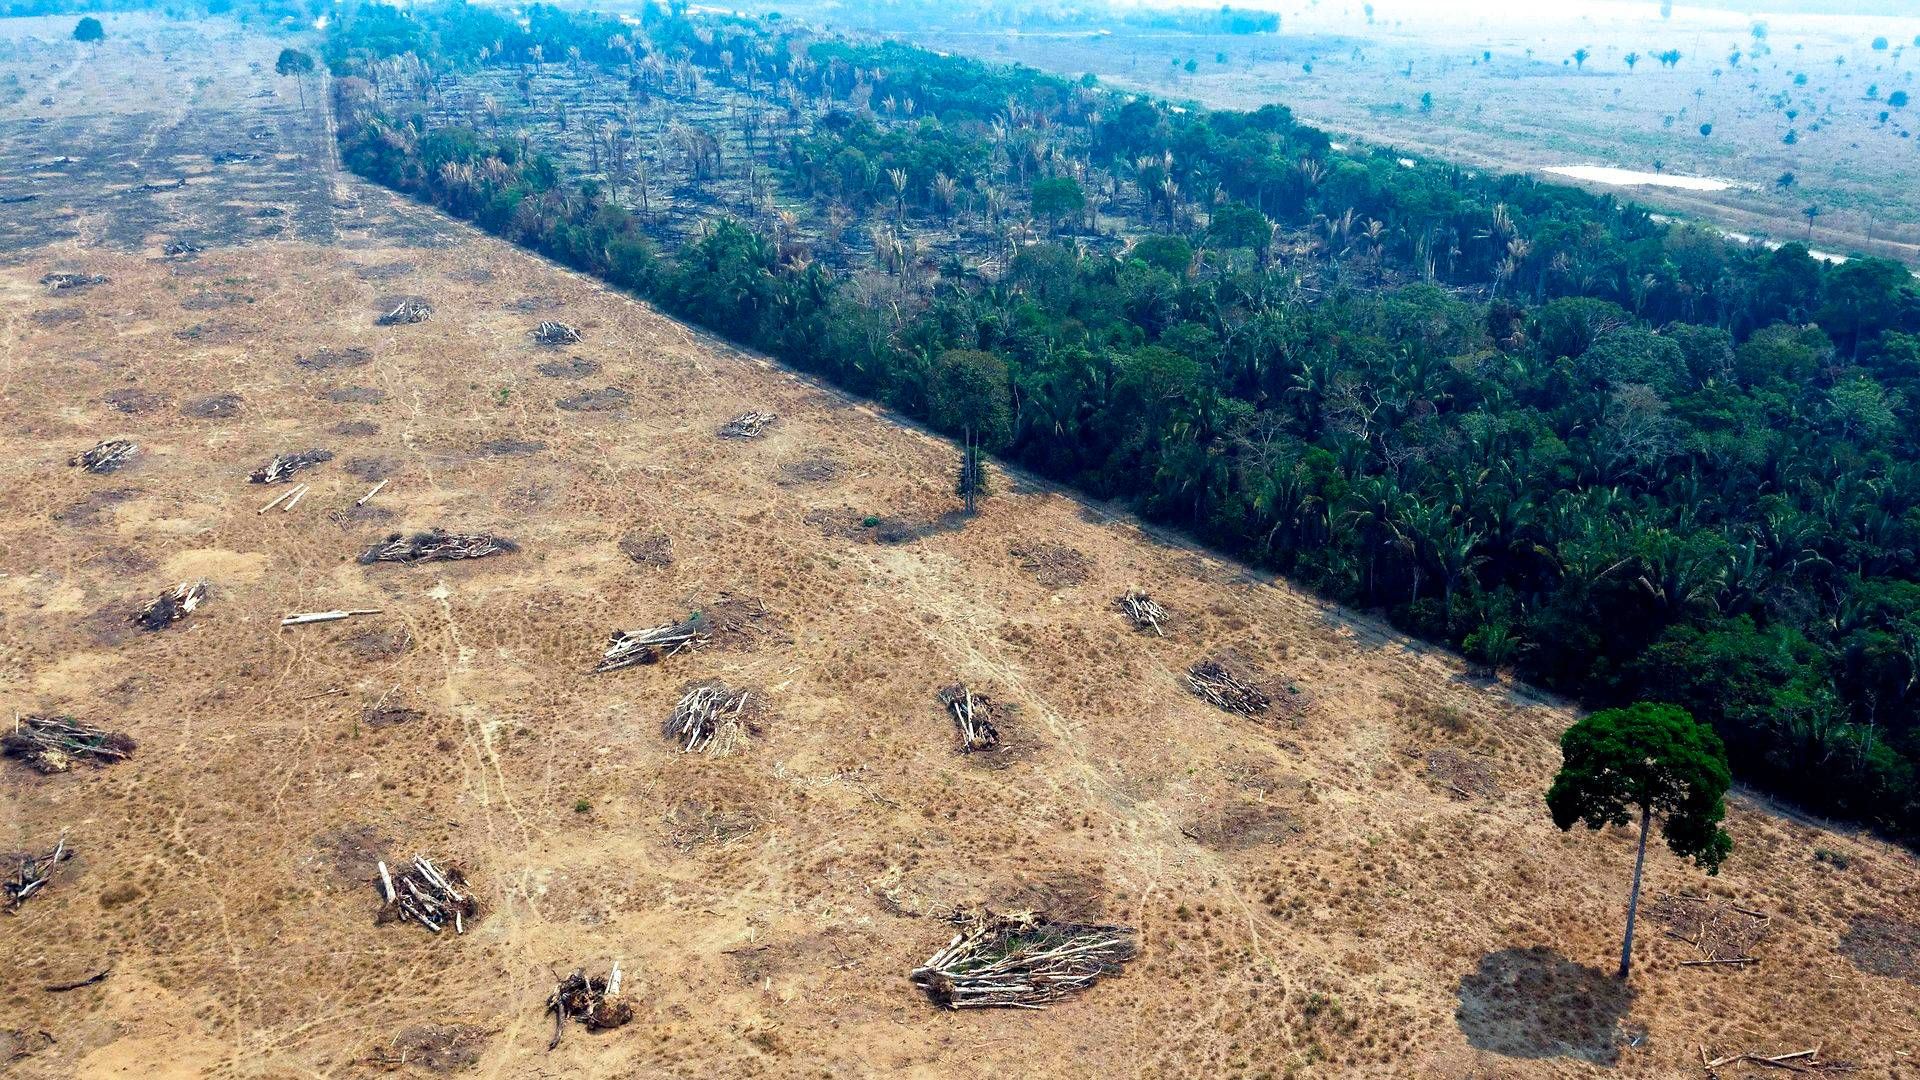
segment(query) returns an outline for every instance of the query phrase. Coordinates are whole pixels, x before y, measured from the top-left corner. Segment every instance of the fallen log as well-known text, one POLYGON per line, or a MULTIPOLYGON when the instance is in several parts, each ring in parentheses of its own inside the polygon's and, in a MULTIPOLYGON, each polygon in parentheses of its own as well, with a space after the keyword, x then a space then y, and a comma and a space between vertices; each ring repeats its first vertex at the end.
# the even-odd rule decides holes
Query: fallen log
POLYGON ((734 417, 719 429, 720 437, 745 439, 758 437, 779 418, 774 413, 756 410, 749 410, 734 417))
POLYGON ((986 695, 976 695, 964 684, 955 684, 941 690, 937 696, 949 712, 960 735, 962 752, 987 751, 1000 747, 1000 734, 994 718, 999 709, 986 695))
POLYGON ((1161 623, 1167 618, 1167 612, 1145 593, 1137 590, 1131 590, 1117 600, 1116 604, 1137 630, 1151 630, 1155 635, 1165 637, 1161 623))
POLYGON ((646 663, 650 663, 707 645, 711 641, 706 620, 697 614, 682 622, 632 630, 617 630, 612 633, 601 660, 594 669, 595 673, 604 673, 646 663))
POLYGON ((277 456, 250 474, 249 481, 258 484, 276 484, 289 482, 296 473, 332 459, 332 451, 316 448, 302 452, 277 456))
POLYGON ((17 853, 9 858, 16 864, 16 871, 10 879, 0 883, 0 892, 6 893, 8 910, 15 910, 29 898, 46 887, 59 864, 71 858, 75 852, 66 843, 65 834, 61 835, 54 849, 47 854, 37 856, 30 853, 17 853))
POLYGON ((460 870, 452 866, 440 867, 424 856, 417 856, 396 875, 390 872, 384 860, 377 862, 385 903, 376 917, 376 923, 382 924, 393 921, 414 922, 437 934, 450 925, 459 934, 464 934, 464 923, 478 915, 478 905, 471 893, 463 892, 467 880, 460 870))
POLYGON ((528 333, 540 345, 553 347, 577 343, 582 340, 582 335, 578 330, 562 322, 547 320, 540 323, 528 333))
POLYGON ((382 609, 349 609, 320 612, 289 614, 281 619, 280 626, 285 627, 303 625, 314 623, 344 620, 353 616, 376 614, 381 613, 382 609))

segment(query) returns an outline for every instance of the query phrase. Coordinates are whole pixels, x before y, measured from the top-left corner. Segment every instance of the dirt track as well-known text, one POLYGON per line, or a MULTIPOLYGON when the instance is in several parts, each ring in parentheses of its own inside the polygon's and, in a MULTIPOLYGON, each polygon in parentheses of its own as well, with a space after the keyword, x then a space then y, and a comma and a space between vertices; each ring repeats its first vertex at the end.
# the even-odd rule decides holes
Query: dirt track
POLYGON ((334 244, 270 238, 165 261, 163 228, 134 252, 67 239, 15 254, 0 279, 0 691, 18 712, 69 711, 137 738, 131 762, 44 778, 8 761, 0 771, 0 849, 49 846, 63 828, 80 855, 0 930, 0 1055, 18 1076, 359 1075, 422 1041, 479 1075, 1258 1075, 1395 1076, 1698 1075, 1698 1051, 1822 1049, 1873 1076, 1918 1076, 1920 876, 1910 853, 1737 807, 1734 857, 1717 880, 1651 856, 1648 894, 1705 891, 1773 915, 1754 968, 1680 968, 1699 952, 1644 923, 1631 996, 1608 979, 1632 854, 1628 835, 1558 834, 1541 803, 1568 711, 1467 677, 1455 662, 1054 493, 1015 489, 952 528, 952 448, 720 346, 630 300, 366 186, 345 182, 334 244), (1045 1013, 942 1013, 904 977, 951 934, 938 915, 979 902, 1138 925, 1145 955, 1121 976, 1045 1013), (776 628, 757 642, 603 676, 589 673, 609 630, 680 619, 726 593, 764 599, 776 628), (486 911, 464 938, 375 923, 374 860, 417 851, 465 866, 486 911), (716 760, 678 755, 658 730, 681 685, 712 676, 763 690, 771 715, 740 755, 716 760), (574 1029, 551 1055, 541 1004, 557 973, 617 960, 628 970, 636 1023, 602 1035, 574 1029), (361 566, 353 556, 390 532, 434 526, 493 531, 519 542, 519 553, 446 567, 361 566), (1181 686, 1187 664, 1229 651, 1270 679, 1283 704, 1263 723, 1214 711, 1181 686), (933 695, 956 677, 1017 707, 1005 755, 963 757, 933 695), (273 495, 245 477, 277 452, 332 450, 293 511, 255 512, 273 495), (136 632, 124 616, 161 588, 198 576, 214 598, 170 631, 136 632), (1083 584, 1046 588, 1009 551, 1039 542, 1070 546, 1090 567, 1083 584), (1131 632, 1110 605, 1128 587, 1146 587, 1175 618, 1166 640, 1131 632), (113 436, 142 445, 125 471, 92 477, 67 458, 113 436), (1466 797, 1428 771, 1437 748, 1480 764, 1494 783, 1466 797), (781 414, 761 440, 721 440, 715 429, 749 406, 781 414), (400 294, 430 299, 431 322, 380 329, 373 317, 400 294), (543 317, 581 327, 583 344, 549 351, 526 337, 543 317), (283 613, 381 607, 383 614, 282 631, 283 613), (103 272, 108 284, 51 294, 36 283, 51 268, 103 272), (671 563, 637 565, 620 541, 669 536, 671 563), (555 403, 614 387, 625 407, 591 412, 555 403), (105 982, 57 995, 41 989, 112 964, 105 982))

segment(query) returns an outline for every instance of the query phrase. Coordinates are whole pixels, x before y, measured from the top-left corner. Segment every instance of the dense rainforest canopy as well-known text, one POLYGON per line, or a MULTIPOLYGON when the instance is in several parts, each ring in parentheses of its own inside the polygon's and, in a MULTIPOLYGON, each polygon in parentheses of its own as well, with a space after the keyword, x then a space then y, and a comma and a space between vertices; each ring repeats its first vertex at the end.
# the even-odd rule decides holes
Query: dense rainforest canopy
POLYGON ((1912 835, 1920 825, 1920 302, 1906 267, 1872 258, 1825 265, 1796 243, 1769 250, 1656 220, 1640 207, 1573 189, 1373 151, 1341 152, 1279 105, 1245 113, 1203 110, 888 43, 819 39, 774 21, 699 18, 658 10, 628 21, 534 7, 525 21, 456 5, 413 12, 368 7, 332 27, 325 54, 338 79, 344 159, 357 171, 651 298, 669 310, 918 417, 928 418, 944 356, 957 350, 989 354, 1005 366, 1008 459, 1165 522, 1475 658, 1599 705, 1647 698, 1683 706, 1721 733, 1740 778, 1808 806, 1912 835), (827 121, 760 149, 788 198, 819 199, 908 228, 1014 193, 1039 228, 990 271, 950 260, 921 275, 910 304, 876 296, 764 227, 723 219, 664 255, 629 205, 512 134, 430 123, 381 84, 405 69, 426 95, 439 74, 479 66, 538 67, 542 56, 615 68, 640 92, 666 92, 679 68, 722 83, 772 72, 792 99, 835 103, 827 121), (1092 173, 1123 176, 1141 209, 1123 252, 1087 252, 1092 173), (1058 153, 1055 131, 1074 132, 1080 155, 1058 153))

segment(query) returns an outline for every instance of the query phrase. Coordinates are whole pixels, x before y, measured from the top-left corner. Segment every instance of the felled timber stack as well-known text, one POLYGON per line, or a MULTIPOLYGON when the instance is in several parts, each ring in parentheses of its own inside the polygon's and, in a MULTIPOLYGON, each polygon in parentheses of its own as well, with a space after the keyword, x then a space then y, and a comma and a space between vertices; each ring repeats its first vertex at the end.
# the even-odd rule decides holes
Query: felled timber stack
POLYGON ((1137 590, 1130 590, 1116 601, 1117 605, 1137 630, 1150 630, 1157 636, 1165 636, 1161 623, 1167 618, 1167 612, 1145 593, 1137 590))
POLYGON ((1046 1004, 1088 988, 1104 976, 1116 973, 1139 954, 1133 927, 1057 923, 1035 913, 1004 915, 985 912, 957 914, 953 919, 964 927, 952 941, 910 974, 910 979, 935 1002, 952 1009, 991 1007, 1044 1008, 1046 1004))
POLYGON ((250 474, 249 481, 258 484, 276 484, 289 482, 296 473, 332 459, 332 451, 317 448, 302 452, 277 456, 250 474))
POLYGON ((611 636, 595 672, 602 673, 653 662, 706 645, 709 641, 706 622, 698 614, 682 622, 632 630, 616 630, 611 636))
POLYGON ((1257 687, 1239 678, 1218 662, 1209 660, 1192 666, 1187 673, 1188 686, 1194 693, 1223 710, 1242 715, 1250 716, 1266 712, 1272 703, 1268 695, 1257 687))
POLYGON ((117 471, 131 460, 138 450, 137 444, 127 440, 106 440, 70 459, 70 463, 92 474, 107 474, 117 471))
POLYGON ((746 439, 757 437, 778 420, 775 413, 753 410, 749 410, 738 415, 720 428, 719 433, 721 437, 746 439))
POLYGON ((510 540, 486 534, 460 534, 432 530, 407 536, 398 532, 373 545, 358 558, 364 564, 391 562, 408 564, 431 561, 449 561, 480 558, 517 551, 517 546, 510 540))
POLYGON ((151 631, 162 630, 182 620, 199 606, 207 597, 209 583, 203 580, 182 582, 160 593, 157 597, 131 616, 130 621, 142 628, 151 631))
POLYGON ((729 688, 722 683, 715 682, 697 685, 687 690, 675 706, 664 725, 664 733, 678 744, 683 753, 705 753, 715 757, 731 754, 747 737, 756 704, 752 690, 729 688))
POLYGON ((39 282, 50 291, 61 291, 106 283, 108 279, 105 275, 67 272, 54 272, 43 276, 39 282))
POLYGON ((69 716, 25 716, 16 718, 13 729, 0 739, 0 753, 20 759, 42 773, 51 774, 69 771, 77 761, 101 766, 126 759, 136 747, 135 741, 128 736, 82 723, 69 716))
POLYGON ((953 718, 961 738, 962 752, 988 751, 1000 747, 1000 734, 994 718, 998 711, 993 702, 984 695, 975 695, 963 684, 955 684, 940 691, 938 696, 953 718))
POLYGON ((581 332, 565 323, 549 320, 540 322, 530 333, 537 344, 551 347, 579 343, 582 339, 581 332))
POLYGON ((433 311, 432 306, 423 300, 408 298, 400 302, 391 310, 376 318, 376 324, 380 326, 405 325, 421 323, 431 318, 433 311))
POLYGON ((547 1011, 554 1016, 555 1027, 549 1046, 549 1051, 559 1045, 567 1020, 575 1021, 594 1031, 617 1028, 631 1021, 634 1016, 632 1006, 618 999, 622 974, 616 962, 607 977, 588 976, 578 969, 559 982, 547 1003, 547 1011))
POLYGON ((379 923, 394 921, 414 921, 437 934, 449 924, 460 934, 464 934, 464 922, 478 914, 478 906, 471 894, 462 891, 466 884, 465 876, 455 867, 440 868, 424 856, 416 856, 410 865, 402 867, 397 875, 390 872, 384 860, 378 863, 381 890, 386 902, 375 920, 379 923))
POLYGON ((5 893, 7 910, 14 910, 48 885, 57 866, 74 855, 63 834, 54 848, 48 854, 36 856, 30 853, 17 853, 7 857, 16 871, 12 876, 0 884, 0 890, 5 893))

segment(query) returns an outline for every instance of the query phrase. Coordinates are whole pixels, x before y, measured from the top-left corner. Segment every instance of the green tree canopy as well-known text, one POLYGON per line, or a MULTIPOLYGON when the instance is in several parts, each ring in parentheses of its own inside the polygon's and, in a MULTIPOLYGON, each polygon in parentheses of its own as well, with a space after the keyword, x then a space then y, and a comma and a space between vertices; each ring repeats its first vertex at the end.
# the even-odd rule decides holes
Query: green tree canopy
POLYGON ((277 59, 275 67, 276 73, 282 76, 309 74, 315 69, 315 63, 312 56, 305 52, 291 48, 283 48, 277 59))
POLYGON ((1078 182, 1070 177, 1052 177, 1035 181, 1032 190, 1033 212, 1040 217, 1055 220, 1080 212, 1085 206, 1084 194, 1078 182))
POLYGON ((77 23, 73 32, 73 36, 76 41, 87 43, 96 43, 102 41, 105 35, 102 23, 96 18, 90 16, 81 18, 77 23))
POLYGON ((950 432, 972 431, 982 448, 990 452, 1005 447, 1012 440, 1013 426, 1010 380, 1005 362, 994 354, 977 350, 949 350, 940 356, 932 373, 927 392, 930 418, 937 427, 950 432))

